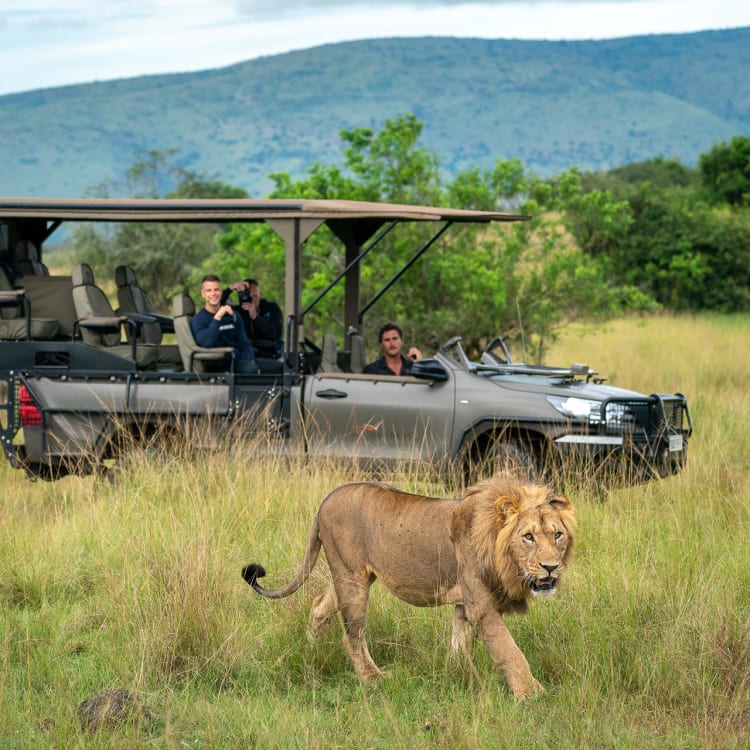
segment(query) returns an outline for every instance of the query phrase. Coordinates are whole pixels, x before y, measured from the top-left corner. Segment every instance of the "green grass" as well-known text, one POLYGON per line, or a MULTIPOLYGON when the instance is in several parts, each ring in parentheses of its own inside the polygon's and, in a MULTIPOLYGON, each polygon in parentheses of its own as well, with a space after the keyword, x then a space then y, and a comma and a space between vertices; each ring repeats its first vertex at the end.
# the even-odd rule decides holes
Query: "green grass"
MULTIPOLYGON (((0 510, 0 750, 20 748, 525 748, 749 748, 750 728, 750 450, 746 352, 750 343, 750 316, 682 318, 660 317, 611 323, 605 329, 573 328, 555 347, 549 362, 587 361, 616 383, 651 392, 684 391, 690 399, 695 427, 688 469, 678 477, 609 493, 604 501, 583 485, 570 493, 579 517, 576 557, 556 601, 532 603, 529 616, 508 618, 509 627, 547 692, 528 702, 516 703, 480 643, 475 649, 475 670, 449 655, 451 608, 417 609, 396 601, 377 586, 373 589, 368 632, 372 656, 389 674, 379 685, 360 686, 342 649, 338 624, 311 647, 304 634, 311 597, 324 586, 327 570, 320 563, 307 587, 287 600, 267 601, 254 594, 238 575, 244 562, 263 562, 271 585, 286 580, 299 562, 310 521, 323 497, 336 485, 359 477, 351 469, 260 457, 252 443, 214 457, 136 459, 113 485, 72 477, 55 484, 31 483, 2 463, 3 499, 0 510), (76 705, 100 690, 122 687, 136 690, 155 718, 87 737, 77 725, 76 705)), ((416 473, 406 473, 395 482, 404 489, 440 491, 440 485, 416 473)))

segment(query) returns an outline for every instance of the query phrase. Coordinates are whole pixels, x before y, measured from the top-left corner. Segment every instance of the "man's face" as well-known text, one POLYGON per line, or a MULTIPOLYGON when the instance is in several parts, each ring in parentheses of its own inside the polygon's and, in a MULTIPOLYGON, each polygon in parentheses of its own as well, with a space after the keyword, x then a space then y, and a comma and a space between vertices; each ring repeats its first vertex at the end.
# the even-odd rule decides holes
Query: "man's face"
POLYGON ((248 292, 249 292, 252 298, 253 303, 257 305, 260 301, 261 297, 260 290, 257 284, 250 284, 248 288, 248 292))
POLYGON ((208 307, 218 308, 222 293, 221 283, 217 281, 204 281, 201 288, 201 295, 208 307))
POLYGON ((402 347, 402 339, 397 330, 390 330, 383 333, 380 343, 383 350, 386 355, 392 357, 399 355, 402 347))

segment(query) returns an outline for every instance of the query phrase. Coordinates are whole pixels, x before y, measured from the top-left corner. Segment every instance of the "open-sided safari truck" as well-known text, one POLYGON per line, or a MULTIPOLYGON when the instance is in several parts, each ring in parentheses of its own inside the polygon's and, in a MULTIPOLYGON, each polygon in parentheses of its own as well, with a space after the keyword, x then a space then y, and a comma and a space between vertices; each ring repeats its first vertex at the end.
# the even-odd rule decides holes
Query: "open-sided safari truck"
MULTIPOLYGON (((464 477, 491 470, 501 458, 536 472, 558 460, 583 459, 595 470, 624 465, 627 476, 639 479, 675 473, 684 465, 691 426, 686 398, 680 393, 644 395, 603 384, 586 366, 536 367, 514 363, 501 338, 494 340, 478 362, 470 361, 457 335, 405 377, 363 375, 364 343, 361 334, 362 317, 374 300, 361 304, 360 268, 388 232, 406 221, 434 224, 432 236, 401 270, 405 273, 453 224, 517 221, 528 217, 500 213, 417 206, 318 200, 212 200, 0 199, 0 436, 7 459, 29 476, 53 480, 71 473, 86 474, 102 468, 126 445, 167 429, 176 438, 198 442, 240 420, 272 438, 279 450, 382 461, 425 461, 442 471, 459 470, 464 477), (44 263, 45 242, 66 222, 266 222, 285 244, 285 350, 278 373, 235 374, 230 352, 198 348, 190 335, 191 298, 175 297, 172 318, 138 309, 137 301, 114 312, 85 265, 77 265, 68 276, 49 275, 44 263), (325 224, 345 247, 345 268, 330 284, 344 283, 344 331, 327 333, 319 343, 306 340, 302 324, 315 305, 301 306, 302 260, 307 238, 325 224), (175 330, 178 345, 163 344, 162 330, 175 330)), ((120 267, 118 283, 128 284, 127 267, 120 267)), ((383 292, 401 276, 401 272, 385 284, 383 292)))

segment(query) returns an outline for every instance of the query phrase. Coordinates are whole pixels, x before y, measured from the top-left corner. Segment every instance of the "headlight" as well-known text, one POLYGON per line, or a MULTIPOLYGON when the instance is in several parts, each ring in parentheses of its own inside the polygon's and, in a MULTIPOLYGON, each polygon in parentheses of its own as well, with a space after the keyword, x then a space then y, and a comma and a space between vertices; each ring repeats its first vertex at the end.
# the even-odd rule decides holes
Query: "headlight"
POLYGON ((585 399, 574 397, 565 397, 548 395, 547 400, 554 408, 566 417, 577 419, 585 419, 592 424, 599 424, 601 421, 601 401, 585 399))

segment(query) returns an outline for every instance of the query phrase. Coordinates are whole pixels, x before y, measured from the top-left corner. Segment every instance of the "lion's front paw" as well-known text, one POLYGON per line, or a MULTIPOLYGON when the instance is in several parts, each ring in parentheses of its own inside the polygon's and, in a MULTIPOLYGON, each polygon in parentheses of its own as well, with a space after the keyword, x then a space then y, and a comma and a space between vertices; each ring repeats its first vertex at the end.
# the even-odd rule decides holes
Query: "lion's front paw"
POLYGON ((365 683, 376 683, 388 674, 384 671, 378 668, 373 664, 370 668, 370 666, 363 667, 359 665, 356 669, 356 673, 359 680, 365 683))
POLYGON ((530 682, 523 685, 515 686, 513 687, 514 697, 518 700, 525 700, 534 696, 542 694, 545 690, 541 683, 532 676, 530 682))

